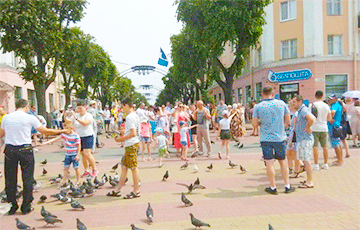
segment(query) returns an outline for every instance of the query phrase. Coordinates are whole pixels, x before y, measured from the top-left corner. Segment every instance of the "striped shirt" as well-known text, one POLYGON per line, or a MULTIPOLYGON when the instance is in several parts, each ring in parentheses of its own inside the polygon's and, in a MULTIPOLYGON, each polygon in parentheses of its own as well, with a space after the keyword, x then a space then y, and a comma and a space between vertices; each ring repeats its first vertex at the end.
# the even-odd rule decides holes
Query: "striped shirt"
POLYGON ((76 133, 75 132, 71 134, 61 134, 61 137, 64 139, 64 143, 65 155, 77 155, 78 151, 78 149, 80 142, 80 136, 76 133))

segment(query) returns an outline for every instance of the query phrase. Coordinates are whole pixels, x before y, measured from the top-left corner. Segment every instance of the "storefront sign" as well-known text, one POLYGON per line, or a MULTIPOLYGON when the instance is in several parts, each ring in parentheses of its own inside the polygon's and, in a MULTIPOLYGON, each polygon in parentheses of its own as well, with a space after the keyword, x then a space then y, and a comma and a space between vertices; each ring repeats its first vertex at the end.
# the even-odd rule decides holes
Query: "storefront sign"
POLYGON ((278 72, 274 72, 270 70, 269 69, 268 79, 269 81, 274 83, 279 82, 287 82, 292 81, 305 80, 309 79, 312 75, 311 71, 308 69, 301 69, 299 70, 288 71, 278 72))

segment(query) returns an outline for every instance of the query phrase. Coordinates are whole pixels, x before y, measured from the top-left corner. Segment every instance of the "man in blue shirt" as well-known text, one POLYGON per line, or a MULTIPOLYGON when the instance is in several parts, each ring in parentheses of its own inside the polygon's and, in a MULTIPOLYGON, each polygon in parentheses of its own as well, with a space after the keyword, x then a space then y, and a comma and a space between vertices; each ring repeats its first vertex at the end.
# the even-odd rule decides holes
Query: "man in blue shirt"
POLYGON ((341 123, 342 111, 343 113, 342 108, 335 94, 331 94, 328 98, 328 102, 330 106, 331 115, 332 119, 328 122, 329 138, 331 145, 332 148, 334 148, 337 157, 337 161, 333 162, 332 166, 333 165, 337 166, 341 166, 343 163, 342 149, 340 143, 340 137, 334 137, 333 132, 333 128, 335 127, 339 127, 341 123))
POLYGON ((254 108, 252 124, 254 128, 260 127, 260 141, 263 153, 263 157, 266 163, 266 167, 267 173, 271 186, 265 189, 265 191, 273 195, 277 195, 277 191, 275 183, 275 178, 274 159, 278 160, 281 168, 281 172, 285 185, 285 193, 290 193, 296 190, 290 186, 289 179, 289 170, 285 152, 286 148, 286 139, 285 126, 288 126, 290 122, 290 116, 289 109, 283 101, 274 99, 275 92, 271 86, 265 86, 262 92, 263 101, 258 104, 256 104, 254 108))
POLYGON ((297 156, 298 160, 302 160, 304 162, 305 168, 307 175, 307 180, 303 183, 300 184, 299 188, 313 188, 314 186, 312 178, 312 171, 311 161, 312 149, 314 142, 314 138, 312 134, 311 126, 316 120, 315 116, 310 112, 310 109, 303 104, 303 98, 300 96, 296 96, 292 99, 294 104, 295 109, 297 109, 298 113, 297 117, 295 130, 297 146, 297 156))

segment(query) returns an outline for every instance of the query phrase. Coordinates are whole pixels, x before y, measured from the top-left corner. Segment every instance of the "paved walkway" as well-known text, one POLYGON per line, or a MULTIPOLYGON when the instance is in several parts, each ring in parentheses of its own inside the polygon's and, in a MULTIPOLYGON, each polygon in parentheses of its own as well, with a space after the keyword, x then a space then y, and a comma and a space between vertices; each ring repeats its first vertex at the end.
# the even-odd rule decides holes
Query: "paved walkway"
MULTIPOLYGON (((83 211, 73 211, 70 205, 53 202, 51 198, 44 205, 46 209, 57 215, 63 220, 63 224, 57 224, 56 229, 76 229, 76 218, 80 218, 90 229, 131 229, 129 224, 133 223, 138 227, 145 229, 194 229, 190 222, 189 213, 211 225, 211 229, 268 229, 269 222, 276 230, 283 229, 360 229, 360 188, 359 183, 360 179, 359 168, 360 149, 351 148, 351 157, 345 160, 345 165, 341 167, 332 167, 328 170, 314 171, 315 189, 297 189, 295 193, 289 194, 283 193, 284 189, 277 163, 277 179, 279 195, 275 196, 265 193, 264 189, 269 185, 265 170, 264 164, 261 160, 261 151, 258 137, 247 136, 245 140, 245 146, 241 149, 236 148, 231 144, 231 159, 234 163, 243 165, 247 170, 247 174, 241 174, 239 168, 231 169, 227 160, 219 160, 215 157, 220 143, 213 144, 213 154, 211 158, 202 157, 191 159, 189 168, 185 170, 179 170, 183 162, 173 156, 170 160, 166 159, 162 168, 157 168, 157 160, 150 162, 140 162, 141 191, 142 195, 139 199, 127 200, 105 196, 111 189, 108 185, 98 190, 94 196, 78 200, 87 208, 83 211), (186 196, 195 204, 190 207, 184 207, 180 199, 181 193, 187 191, 185 187, 175 184, 180 182, 189 184, 195 181, 198 176, 206 189, 202 190, 197 190, 186 196), (154 209, 154 221, 151 225, 147 223, 145 212, 149 201, 154 209), (165 182, 161 181, 162 177, 167 169, 170 175, 169 180, 165 182), (213 172, 209 172, 205 169, 211 162, 214 166, 213 172), (192 168, 195 162, 199 169, 199 173, 194 173, 192 168)), ((36 203, 41 195, 49 195, 57 192, 56 186, 50 185, 49 179, 62 172, 62 165, 63 155, 57 143, 49 146, 41 147, 36 156, 36 163, 35 179, 43 181, 44 185, 40 191, 35 193, 34 212, 28 215, 0 216, 0 229, 16 229, 14 219, 18 218, 22 221, 38 229, 55 228, 50 226, 45 226, 40 214, 41 205, 36 203), (46 158, 49 162, 46 166, 40 166, 39 162, 46 158), (48 171, 48 175, 41 177, 42 167, 48 171)), ((121 159, 124 149, 112 140, 102 136, 105 145, 104 149, 100 149, 96 156, 101 175, 106 172, 109 176, 114 174, 110 172, 111 167, 121 159)), ((121 193, 126 196, 132 189, 132 180, 129 174, 129 181, 121 193)), ((290 181, 296 187, 304 177, 290 181)), ((0 189, 4 189, 4 179, 0 178, 0 189)), ((330 149, 330 160, 336 154, 330 149)))

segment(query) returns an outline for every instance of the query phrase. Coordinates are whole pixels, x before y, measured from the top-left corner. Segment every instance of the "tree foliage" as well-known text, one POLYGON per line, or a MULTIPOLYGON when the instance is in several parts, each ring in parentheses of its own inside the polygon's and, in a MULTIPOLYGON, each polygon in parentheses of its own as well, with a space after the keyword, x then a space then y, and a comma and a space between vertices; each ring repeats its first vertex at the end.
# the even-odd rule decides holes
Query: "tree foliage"
POLYGON ((24 63, 20 70, 22 76, 25 80, 33 83, 35 87, 39 113, 46 116, 45 92, 48 87, 55 79, 59 61, 61 48, 63 45, 63 36, 64 28, 68 27, 70 23, 78 22, 83 16, 83 11, 87 3, 86 0, 74 0, 70 1, 54 0, 50 1, 32 0, 2 0, 0 3, 0 20, 1 46, 4 52, 14 51, 15 55, 21 58, 24 63))
POLYGON ((265 15, 264 9, 272 0, 243 0, 239 1, 219 0, 176 0, 178 6, 177 13, 178 20, 183 22, 187 32, 195 44, 205 55, 205 59, 210 63, 212 68, 217 69, 222 72, 223 78, 216 74, 210 75, 219 85, 223 89, 226 103, 232 104, 232 86, 235 77, 240 75, 250 48, 257 46, 265 24, 264 14, 265 15), (231 44, 234 48, 234 59, 229 68, 220 61, 220 57, 223 53, 226 44, 231 44))

